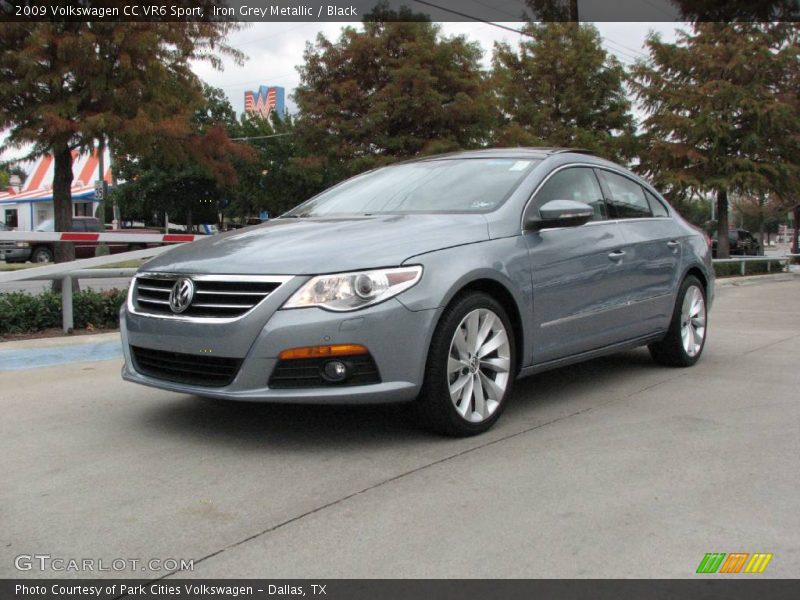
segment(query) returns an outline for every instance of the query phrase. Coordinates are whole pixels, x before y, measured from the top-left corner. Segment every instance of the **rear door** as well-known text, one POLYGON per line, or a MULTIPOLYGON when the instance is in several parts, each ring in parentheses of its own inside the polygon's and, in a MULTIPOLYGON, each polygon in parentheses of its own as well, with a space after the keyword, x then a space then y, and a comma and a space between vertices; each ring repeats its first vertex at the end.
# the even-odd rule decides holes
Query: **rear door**
POLYGON ((549 177, 528 206, 527 211, 534 211, 550 200, 574 200, 590 204, 596 210, 592 221, 580 227, 543 229, 524 233, 528 248, 533 284, 535 326, 532 340, 534 365, 612 344, 620 339, 617 331, 622 315, 623 292, 620 277, 623 266, 619 255, 625 243, 618 225, 607 217, 607 209, 597 177, 590 167, 572 166, 557 170, 549 177))
POLYGON ((625 243, 625 258, 621 282, 625 290, 625 302, 628 306, 625 333, 626 338, 633 338, 657 332, 666 327, 673 310, 673 297, 680 261, 683 232, 669 215, 668 209, 661 201, 636 181, 620 173, 602 169, 598 169, 611 217, 617 220, 625 243))

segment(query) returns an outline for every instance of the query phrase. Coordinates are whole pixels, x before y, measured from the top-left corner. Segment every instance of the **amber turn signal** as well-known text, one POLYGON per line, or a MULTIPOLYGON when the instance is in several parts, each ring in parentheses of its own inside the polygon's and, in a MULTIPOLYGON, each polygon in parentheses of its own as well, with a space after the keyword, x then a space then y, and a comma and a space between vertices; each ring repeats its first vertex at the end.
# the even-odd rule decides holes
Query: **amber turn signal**
POLYGON ((351 356, 368 354, 368 350, 365 346, 357 344, 340 344, 336 345, 327 345, 302 347, 287 349, 281 352, 278 357, 281 360, 305 359, 314 358, 325 358, 341 356, 351 356))

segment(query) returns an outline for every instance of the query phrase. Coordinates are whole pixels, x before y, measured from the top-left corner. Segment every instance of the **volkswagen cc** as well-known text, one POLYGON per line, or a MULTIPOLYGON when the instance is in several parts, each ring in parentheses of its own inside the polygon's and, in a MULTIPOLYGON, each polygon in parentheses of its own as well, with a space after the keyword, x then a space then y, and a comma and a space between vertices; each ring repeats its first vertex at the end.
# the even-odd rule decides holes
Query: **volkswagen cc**
POLYGON ((533 148, 484 150, 429 157, 374 170, 341 182, 270 222, 176 247, 147 262, 134 277, 121 318, 126 381, 206 397, 259 402, 330 403, 408 402, 427 427, 445 434, 463 436, 484 432, 497 421, 510 399, 516 378, 638 346, 647 346, 657 364, 690 367, 700 358, 707 336, 707 312, 713 299, 714 279, 708 243, 647 182, 618 165, 578 150, 533 148))

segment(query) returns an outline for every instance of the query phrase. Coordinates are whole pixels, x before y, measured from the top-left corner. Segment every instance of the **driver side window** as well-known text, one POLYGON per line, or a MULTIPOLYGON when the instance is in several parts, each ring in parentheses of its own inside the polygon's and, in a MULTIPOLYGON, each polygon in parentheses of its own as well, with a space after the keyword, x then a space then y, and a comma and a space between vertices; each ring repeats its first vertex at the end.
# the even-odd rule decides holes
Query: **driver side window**
POLYGON ((591 169, 583 167, 572 167, 560 171, 553 175, 536 194, 535 203, 537 208, 552 200, 573 200, 587 204, 593 208, 594 214, 591 221, 605 220, 607 216, 606 206, 600 186, 594 173, 591 169))

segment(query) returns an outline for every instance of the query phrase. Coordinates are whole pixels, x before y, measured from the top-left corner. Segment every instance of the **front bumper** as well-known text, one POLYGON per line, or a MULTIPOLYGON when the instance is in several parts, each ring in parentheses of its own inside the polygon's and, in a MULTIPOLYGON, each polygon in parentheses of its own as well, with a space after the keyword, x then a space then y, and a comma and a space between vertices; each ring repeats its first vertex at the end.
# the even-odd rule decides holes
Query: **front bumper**
POLYGON ((288 291, 268 298, 251 313, 231 324, 191 323, 122 312, 120 322, 125 362, 121 375, 128 381, 172 391, 232 400, 303 403, 372 403, 409 401, 415 398, 421 387, 430 339, 438 314, 437 310, 411 311, 394 298, 382 303, 356 312, 336 313, 317 308, 277 310, 288 291), (378 368, 380 383, 361 385, 330 385, 319 387, 270 389, 268 382, 277 362, 279 353, 288 348, 331 344, 360 344, 367 347, 378 368), (222 356, 244 359, 232 383, 223 387, 210 387, 169 381, 152 377, 137 371, 131 355, 131 345, 159 350, 209 356, 222 356))

